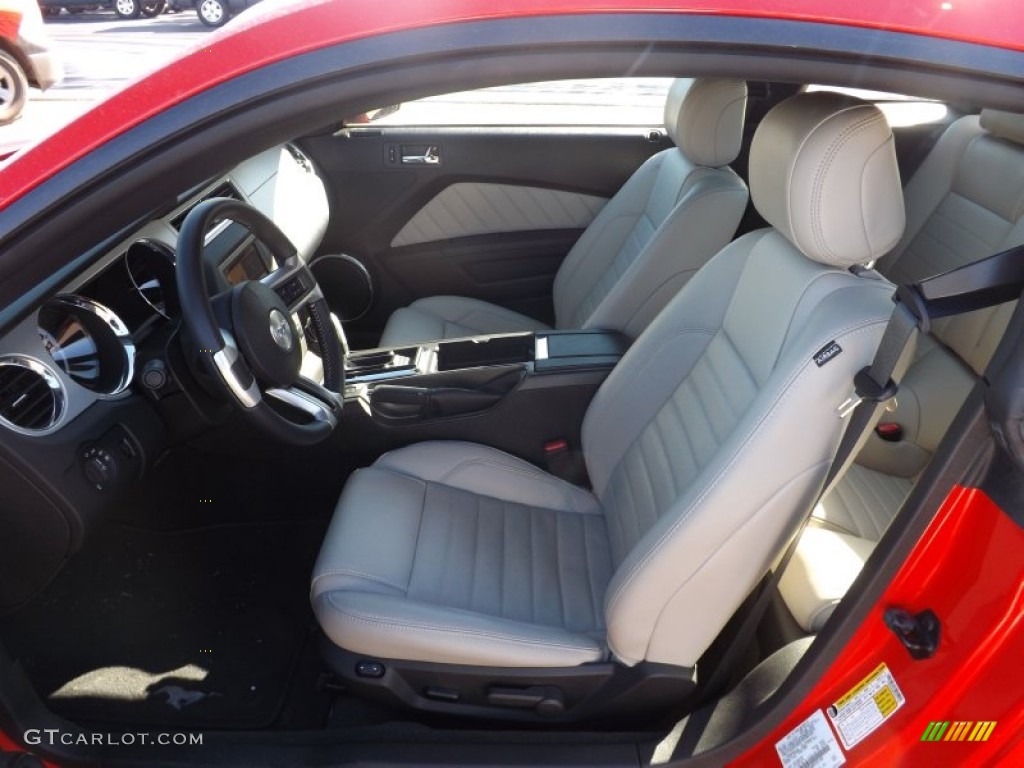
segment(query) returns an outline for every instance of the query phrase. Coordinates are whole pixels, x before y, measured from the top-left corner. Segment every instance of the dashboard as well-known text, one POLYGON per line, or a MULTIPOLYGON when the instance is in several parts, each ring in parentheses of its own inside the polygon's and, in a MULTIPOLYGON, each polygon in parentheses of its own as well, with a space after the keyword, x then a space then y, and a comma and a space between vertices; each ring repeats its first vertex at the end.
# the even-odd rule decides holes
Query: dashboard
MULTIPOLYGON (((328 225, 329 209, 325 187, 307 158, 291 145, 260 154, 187 196, 166 213, 150 221, 5 336, 0 339, 0 429, 40 438, 60 430, 97 402, 125 396, 136 383, 136 349, 178 312, 174 269, 177 235, 186 216, 197 203, 212 197, 231 197, 251 204, 273 219, 307 260, 311 258, 328 225)), ((216 293, 244 280, 260 280, 276 267, 266 249, 239 225, 222 221, 207 234, 208 283, 216 293)))
MULTIPOLYGON (((23 603, 46 584, 80 545, 94 522, 109 513, 173 442, 188 439, 226 418, 230 405, 203 395, 203 387, 179 386, 205 375, 182 351, 175 273, 176 249, 180 226, 194 206, 211 197, 232 197, 252 205, 273 220, 307 261, 313 257, 327 229, 330 213, 326 187, 308 158, 295 146, 285 145, 260 154, 178 197, 143 221, 114 247, 90 257, 91 264, 0 337, 0 486, 3 490, 3 531, 0 540, 0 613, 23 603)), ((203 256, 210 294, 217 294, 242 281, 259 279, 277 268, 267 249, 239 224, 222 220, 207 232, 203 256)))

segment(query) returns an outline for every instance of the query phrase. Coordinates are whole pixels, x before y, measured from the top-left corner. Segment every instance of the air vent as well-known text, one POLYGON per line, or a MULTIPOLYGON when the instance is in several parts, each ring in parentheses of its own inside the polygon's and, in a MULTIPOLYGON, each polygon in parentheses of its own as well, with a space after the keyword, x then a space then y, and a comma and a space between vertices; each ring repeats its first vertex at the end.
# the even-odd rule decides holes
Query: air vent
POLYGON ((64 394, 59 379, 42 363, 34 359, 21 356, 8 356, 0 358, 0 422, 19 431, 31 433, 47 430, 58 422, 64 410, 64 394))
POLYGON ((224 197, 242 201, 242 197, 238 191, 232 184, 225 182, 209 192, 203 195, 201 199, 181 212, 169 222, 175 230, 180 231, 182 225, 185 219, 195 205, 208 199, 220 197, 224 197))

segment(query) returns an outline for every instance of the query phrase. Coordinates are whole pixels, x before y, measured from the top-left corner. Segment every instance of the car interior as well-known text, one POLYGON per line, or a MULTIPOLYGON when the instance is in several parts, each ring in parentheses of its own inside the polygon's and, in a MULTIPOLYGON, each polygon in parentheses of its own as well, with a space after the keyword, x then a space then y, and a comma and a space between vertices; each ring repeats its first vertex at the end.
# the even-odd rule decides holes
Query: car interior
POLYGON ((821 492, 846 423, 835 415, 858 370, 870 363, 892 312, 893 285, 921 280, 1024 243, 1024 116, 975 104, 804 83, 699 77, 661 80, 665 116, 659 125, 424 125, 405 122, 408 104, 379 121, 348 120, 301 133, 185 190, 104 244, 98 256, 0 336, 0 679, 20 681, 19 695, 64 721, 85 727, 319 734, 330 744, 476 740, 572 750, 573 739, 600 745, 611 763, 655 760, 669 733, 676 756, 707 749, 737 733, 787 677, 850 593, 995 351, 1017 302, 936 321, 904 361, 901 387, 846 470, 821 492), (736 622, 798 529, 799 541, 753 634, 732 657, 736 622), (678 741, 679 728, 703 712, 703 740, 678 741))

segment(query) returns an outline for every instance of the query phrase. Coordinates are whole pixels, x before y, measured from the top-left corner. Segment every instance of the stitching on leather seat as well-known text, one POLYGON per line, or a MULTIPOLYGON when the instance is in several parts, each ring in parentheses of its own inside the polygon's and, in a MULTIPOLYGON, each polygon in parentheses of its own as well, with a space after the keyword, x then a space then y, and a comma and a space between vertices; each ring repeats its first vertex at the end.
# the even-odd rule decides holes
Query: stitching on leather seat
MULTIPOLYGON (((580 514, 599 514, 599 511, 594 513, 584 511, 580 509, 566 488, 562 487, 560 483, 553 481, 551 476, 541 471, 512 466, 493 460, 481 458, 463 459, 436 482, 460 490, 468 490, 454 485, 449 485, 444 481, 453 479, 457 474, 476 466, 494 467, 506 472, 514 473, 536 481, 540 481, 554 490, 560 492, 569 509, 562 510, 536 506, 536 508, 554 512, 574 512, 580 514)), ((515 502, 522 503, 526 506, 535 506, 524 502, 515 502)), ((501 499, 496 496, 487 496, 491 498, 501 499)))
POLYGON ((349 576, 380 584, 396 589, 404 595, 407 591, 407 587, 402 586, 396 583, 384 578, 352 569, 341 568, 337 568, 317 573, 313 579, 314 586, 321 578, 329 576, 349 576))
MULTIPOLYGON (((785 381, 777 398, 765 414, 752 426, 728 460, 709 483, 707 483, 701 493, 648 550, 644 557, 634 565, 606 601, 606 615, 613 611, 626 588, 630 586, 639 572, 659 553, 666 543, 716 488, 735 463, 745 448, 793 392, 793 383, 810 369, 810 360, 799 368, 785 381)), ((869 331, 872 327, 885 324, 888 319, 865 322, 849 326, 827 336, 836 339, 852 336, 869 331)), ((811 350, 826 342, 827 338, 823 337, 819 344, 810 345, 811 350)))
POLYGON ((833 259, 838 258, 829 245, 824 234, 823 223, 823 218, 820 214, 822 190, 825 180, 833 166, 835 158, 846 144, 862 131, 885 119, 873 111, 870 115, 848 126, 831 142, 817 168, 812 186, 811 207, 813 214, 811 218, 813 234, 817 244, 827 256, 833 259))

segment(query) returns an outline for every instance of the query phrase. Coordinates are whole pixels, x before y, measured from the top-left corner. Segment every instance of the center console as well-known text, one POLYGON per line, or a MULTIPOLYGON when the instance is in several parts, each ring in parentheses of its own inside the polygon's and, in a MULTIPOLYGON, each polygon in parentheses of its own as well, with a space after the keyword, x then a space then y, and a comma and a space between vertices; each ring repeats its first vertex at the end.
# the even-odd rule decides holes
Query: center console
POLYGON ((457 439, 484 443, 541 463, 545 458, 545 447, 563 440, 570 449, 578 447, 581 421, 593 394, 630 345, 628 338, 616 332, 597 330, 576 330, 474 337, 355 352, 346 359, 346 434, 351 438, 354 429, 364 449, 378 451, 425 439, 457 439))

